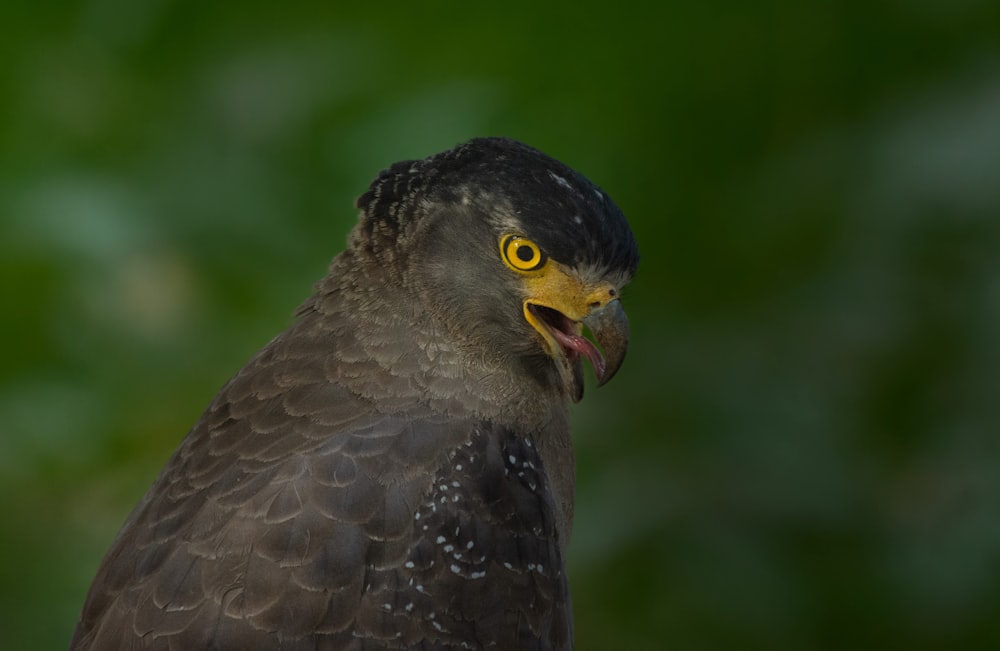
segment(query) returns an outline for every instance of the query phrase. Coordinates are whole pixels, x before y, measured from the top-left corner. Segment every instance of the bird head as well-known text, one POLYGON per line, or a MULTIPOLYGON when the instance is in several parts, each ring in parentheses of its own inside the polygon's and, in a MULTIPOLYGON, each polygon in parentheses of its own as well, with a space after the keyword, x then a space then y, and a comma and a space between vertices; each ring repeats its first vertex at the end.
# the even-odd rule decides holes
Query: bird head
POLYGON ((470 357, 485 361, 484 367, 513 366, 544 387, 553 387, 576 402, 583 397, 582 359, 591 363, 600 386, 612 378, 624 360, 628 343, 628 322, 620 300, 621 289, 632 277, 638 265, 638 247, 622 212, 602 190, 571 168, 520 142, 503 138, 480 138, 420 161, 403 161, 383 171, 357 203, 363 214, 352 243, 385 268, 392 269, 411 294, 427 307, 428 313, 470 357))

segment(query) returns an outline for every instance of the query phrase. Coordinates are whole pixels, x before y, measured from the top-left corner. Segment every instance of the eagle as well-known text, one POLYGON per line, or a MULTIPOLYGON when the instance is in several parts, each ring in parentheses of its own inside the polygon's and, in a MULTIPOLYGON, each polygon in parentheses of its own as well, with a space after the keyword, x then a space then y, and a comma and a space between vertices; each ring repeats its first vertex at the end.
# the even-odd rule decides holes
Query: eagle
POLYGON ((623 213, 606 193, 573 169, 529 146, 508 138, 478 138, 424 159, 397 162, 379 174, 356 203, 360 215, 347 243, 288 328, 276 336, 224 385, 120 529, 89 588, 70 647, 74 651, 134 649, 249 651, 436 649, 558 650, 573 649, 572 610, 565 563, 573 516, 575 469, 568 405, 582 398, 584 359, 592 366, 599 387, 616 374, 626 354, 629 325, 619 296, 638 268, 638 247, 623 213))

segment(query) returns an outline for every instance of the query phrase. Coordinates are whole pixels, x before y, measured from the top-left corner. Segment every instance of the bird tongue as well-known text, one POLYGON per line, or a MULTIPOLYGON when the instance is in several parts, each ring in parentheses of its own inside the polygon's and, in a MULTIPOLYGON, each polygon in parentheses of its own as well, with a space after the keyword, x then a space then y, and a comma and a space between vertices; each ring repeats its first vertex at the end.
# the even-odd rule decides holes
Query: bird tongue
POLYGON ((566 349, 573 351, 586 357, 592 364, 596 375, 599 381, 603 380, 606 370, 606 363, 601 353, 593 343, 584 337, 573 333, 564 331, 560 328, 551 328, 552 332, 557 341, 566 349))

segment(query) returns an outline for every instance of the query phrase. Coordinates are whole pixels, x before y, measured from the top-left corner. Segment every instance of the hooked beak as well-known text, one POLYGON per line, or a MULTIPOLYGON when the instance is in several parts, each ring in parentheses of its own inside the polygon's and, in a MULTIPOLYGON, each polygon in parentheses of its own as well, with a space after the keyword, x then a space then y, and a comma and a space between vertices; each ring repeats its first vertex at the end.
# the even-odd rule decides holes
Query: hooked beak
POLYGON ((581 320, 591 333, 604 354, 604 367, 599 369, 595 363, 595 370, 598 380, 598 386, 603 386, 617 373, 625 358, 627 351, 629 339, 629 326, 626 314, 620 301, 617 299, 592 312, 581 320))
POLYGON ((606 282, 585 286, 576 278, 562 270, 553 270, 544 284, 539 283, 524 304, 525 319, 542 335, 572 400, 579 401, 583 394, 583 383, 581 358, 586 357, 593 366, 599 387, 606 384, 620 368, 626 355, 629 337, 628 321, 615 287, 606 282), (583 336, 584 325, 591 332, 594 342, 583 336))

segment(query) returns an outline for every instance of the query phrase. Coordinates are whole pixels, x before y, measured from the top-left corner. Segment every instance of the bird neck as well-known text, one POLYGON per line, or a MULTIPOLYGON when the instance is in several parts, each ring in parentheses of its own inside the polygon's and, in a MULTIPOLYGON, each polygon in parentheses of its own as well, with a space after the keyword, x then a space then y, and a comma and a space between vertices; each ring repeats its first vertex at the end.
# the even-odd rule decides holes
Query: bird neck
POLYGON ((457 339, 446 325, 415 296, 411 287, 385 282, 385 273, 376 273, 368 260, 349 249, 333 260, 329 274, 318 284, 316 293, 299 310, 301 324, 330 340, 318 343, 324 354, 335 358, 344 374, 336 380, 387 413, 395 411, 395 405, 419 406, 436 413, 475 416, 527 431, 542 431, 553 421, 564 422, 568 417, 568 397, 555 382, 525 381, 523 376, 515 377, 509 359, 500 358, 469 341, 457 339))
POLYGON ((514 377, 510 364, 458 340, 406 287, 377 280, 386 278, 348 251, 334 259, 329 273, 317 287, 317 291, 299 310, 300 320, 287 332, 304 341, 310 338, 324 369, 334 369, 338 376, 329 378, 370 403, 381 413, 417 418, 439 415, 473 422, 490 421, 533 440, 549 472, 563 544, 569 540, 573 515, 575 464, 569 425, 568 394, 553 383, 538 382, 538 376, 514 377))

